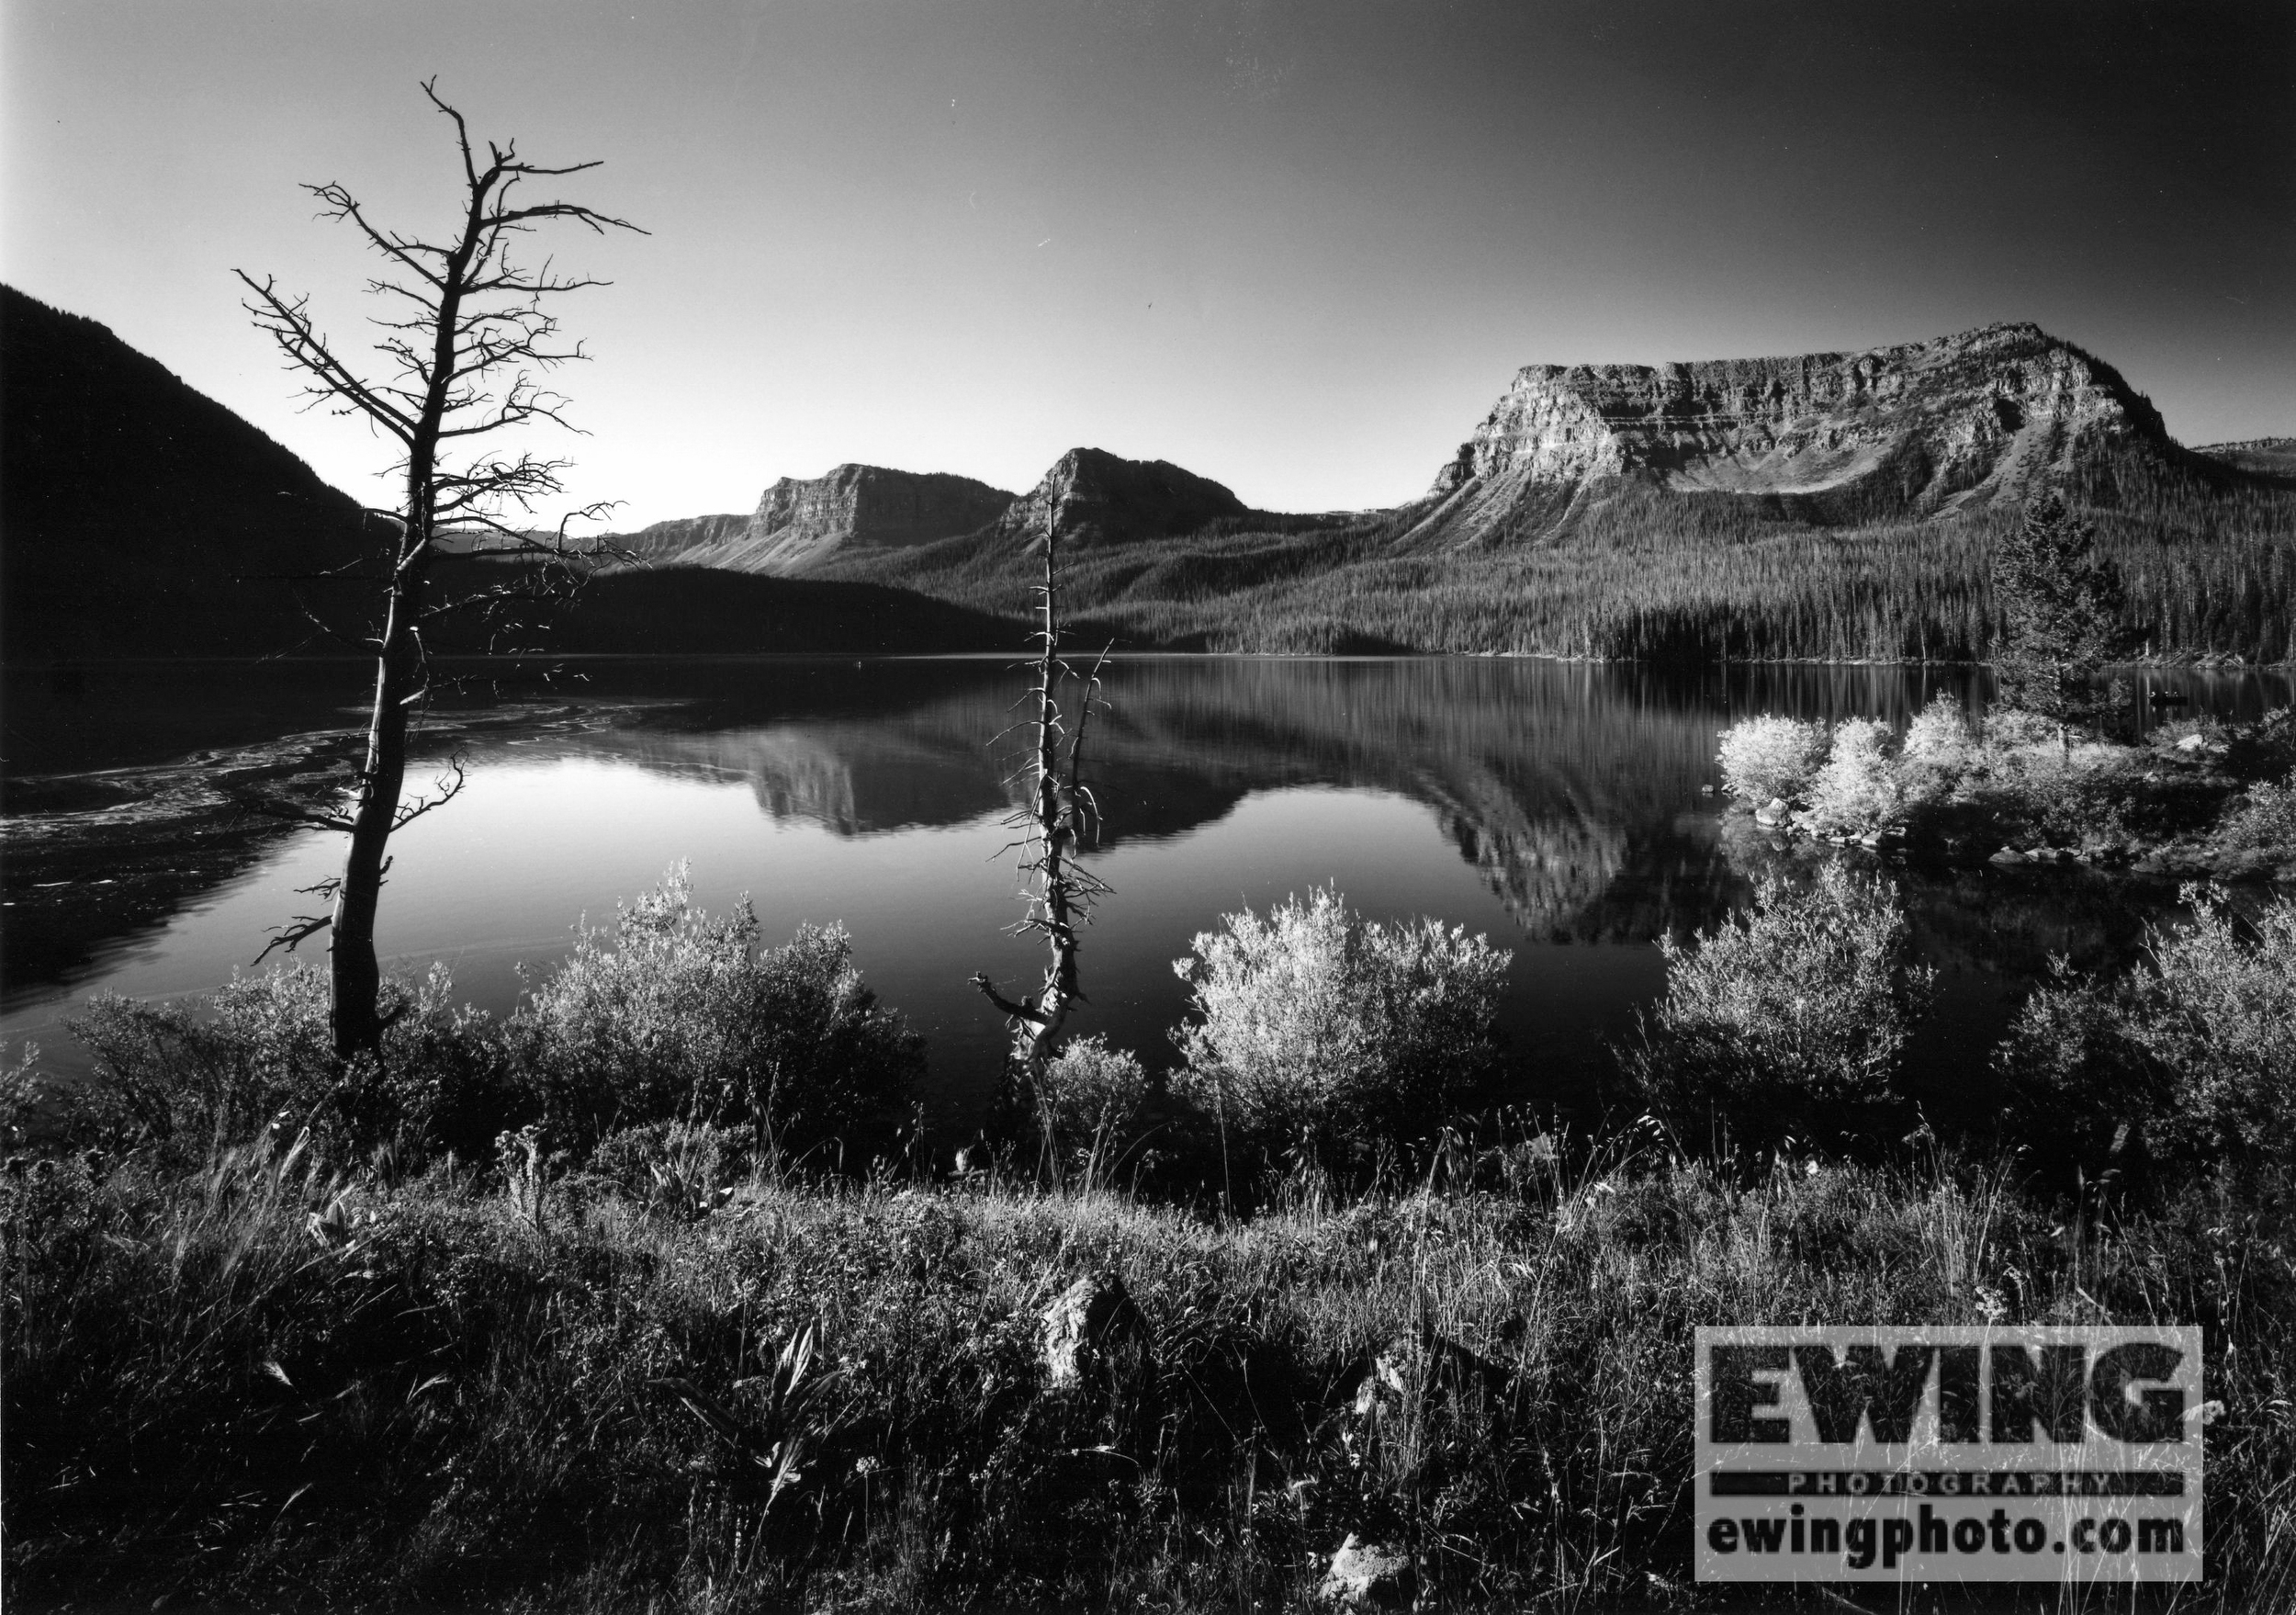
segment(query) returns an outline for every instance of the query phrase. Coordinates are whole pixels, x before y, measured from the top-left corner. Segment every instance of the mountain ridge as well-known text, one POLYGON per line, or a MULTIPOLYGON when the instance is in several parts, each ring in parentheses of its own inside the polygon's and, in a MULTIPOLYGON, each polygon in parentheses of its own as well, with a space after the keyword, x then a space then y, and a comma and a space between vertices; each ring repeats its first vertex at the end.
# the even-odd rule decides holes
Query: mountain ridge
POLYGON ((363 518, 359 503, 325 483, 300 457, 100 324, 0 284, 0 650, 10 662, 78 656, 197 651, 255 654, 283 649, 315 634, 286 577, 317 574, 358 554, 363 518))

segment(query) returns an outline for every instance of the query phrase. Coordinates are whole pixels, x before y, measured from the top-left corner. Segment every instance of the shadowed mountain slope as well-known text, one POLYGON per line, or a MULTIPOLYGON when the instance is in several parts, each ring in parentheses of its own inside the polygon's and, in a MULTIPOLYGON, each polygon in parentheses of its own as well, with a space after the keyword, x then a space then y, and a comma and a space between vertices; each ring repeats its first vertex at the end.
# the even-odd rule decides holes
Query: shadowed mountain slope
POLYGON ((0 286, 0 627, 10 664, 87 656, 270 653, 303 643, 314 635, 281 575, 315 572, 352 559, 358 540, 360 509, 288 450, 115 336, 107 328, 0 286))

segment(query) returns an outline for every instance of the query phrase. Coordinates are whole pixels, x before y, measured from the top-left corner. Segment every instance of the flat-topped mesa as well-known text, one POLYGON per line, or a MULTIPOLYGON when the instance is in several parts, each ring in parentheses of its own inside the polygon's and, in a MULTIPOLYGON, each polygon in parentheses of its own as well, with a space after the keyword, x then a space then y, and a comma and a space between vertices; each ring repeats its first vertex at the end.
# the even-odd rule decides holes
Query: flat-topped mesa
POLYGON ((618 541, 652 563, 707 567, 785 577, 811 573, 840 550, 861 548, 895 548, 917 546, 982 529, 1002 516, 1016 496, 969 478, 945 473, 919 473, 848 463, 817 479, 782 478, 766 490, 750 515, 698 517, 660 524, 618 541))
POLYGON ((1813 496, 1869 492, 1904 516, 1921 516, 2021 492, 2035 474, 2067 471, 2088 456, 2130 438, 2167 445, 2159 413, 2106 364, 2026 322, 1857 353, 1646 366, 1527 366, 1436 479, 1430 493, 1450 511, 1442 525, 1467 540, 1498 516, 1493 501, 1508 505, 1619 477, 1685 494, 1813 496))
POLYGON ((823 478, 804 480, 783 478, 766 490, 753 515, 745 543, 758 551, 759 563, 749 569, 788 576, 809 570, 842 547, 909 548, 975 531, 996 520, 1014 503, 1014 493, 951 473, 916 473, 850 463, 838 466, 823 478))
POLYGON ((1030 493, 1014 503, 1000 523, 1000 537, 1039 543, 1049 530, 1084 546, 1191 533, 1218 519, 1246 514, 1249 509, 1226 487, 1166 462, 1130 460, 1098 449, 1080 447, 1065 453, 1030 493))

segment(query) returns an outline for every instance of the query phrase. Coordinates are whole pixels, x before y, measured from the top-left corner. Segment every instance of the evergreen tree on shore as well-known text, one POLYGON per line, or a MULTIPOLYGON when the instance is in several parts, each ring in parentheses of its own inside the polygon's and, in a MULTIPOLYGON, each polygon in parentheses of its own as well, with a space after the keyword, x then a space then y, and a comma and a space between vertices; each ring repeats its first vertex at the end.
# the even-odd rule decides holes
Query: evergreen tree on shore
POLYGON ((2118 566, 2099 553, 2092 526, 2071 516, 2059 494, 2050 489, 2031 501, 2017 529, 2002 541, 1992 560, 1994 593, 2004 623, 1993 659, 2001 700, 2055 721, 2062 737, 2070 726, 2101 723, 2110 701, 2099 678, 2106 666, 2131 654, 2138 636, 2122 619, 2124 590, 2118 566))

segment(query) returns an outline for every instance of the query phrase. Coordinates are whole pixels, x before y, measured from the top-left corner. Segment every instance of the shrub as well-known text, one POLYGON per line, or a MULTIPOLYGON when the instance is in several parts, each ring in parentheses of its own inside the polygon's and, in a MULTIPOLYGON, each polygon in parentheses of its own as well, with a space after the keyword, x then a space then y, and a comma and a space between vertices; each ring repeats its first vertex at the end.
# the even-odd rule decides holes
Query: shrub
POLYGON ((690 880, 681 864, 655 890, 619 909, 613 933, 584 926, 569 956, 546 978, 518 1016, 523 1054, 553 1135, 560 1143, 586 1146, 614 1127, 676 1119, 748 1125, 766 1148, 803 1151, 885 1112, 900 1101, 923 1069, 923 1044, 897 1013, 881 1007, 852 963, 850 939, 841 927, 801 926, 791 943, 759 953, 757 919, 745 902, 731 917, 715 920, 692 903, 690 880))
POLYGON ((1862 830, 1875 828, 1897 817, 1904 800, 1888 747, 1893 737, 1890 725, 1872 718, 1852 718, 1839 724, 1833 731, 1830 753, 1808 788, 1808 807, 1815 827, 1822 830, 1862 830))
POLYGON ((1087 1156, 1121 1145, 1140 1124, 1151 1094, 1151 1083, 1138 1058, 1129 1051, 1109 1047, 1102 1037, 1096 1035, 1071 1041, 1048 1064, 1035 1089, 1035 1102, 1039 1124, 1049 1129, 1057 1144, 1066 1154, 1087 1156))
POLYGON ((1264 919, 1249 909, 1225 916, 1223 930, 1198 934, 1191 956, 1174 966, 1192 988, 1194 1020, 1175 1033, 1184 1062, 1173 1083, 1176 1092, 1218 1116, 1223 1125, 1266 1144, 1303 1135, 1317 1151, 1349 1157, 1381 1140, 1411 1135, 1439 1124, 1455 1095, 1485 1074, 1497 1056, 1491 1027, 1510 954, 1430 918, 1392 925, 1366 920, 1327 887, 1275 905, 1264 919))
POLYGON ((610 1181, 644 1208, 691 1220, 715 1208, 746 1166, 744 1136, 732 1129, 672 1121, 654 1123, 616 1132, 603 1139, 591 1156, 591 1170, 610 1181))
POLYGON ((2223 851, 2276 853, 2284 858, 2296 858, 2296 771, 2279 782, 2265 781, 2250 785, 2245 795, 2229 804, 2216 834, 2217 846, 2223 851))
POLYGON ((1933 972, 1908 966, 1909 929, 1891 887, 1829 863, 1806 890, 1773 877, 1761 884, 1753 905, 1686 944, 1663 939, 1669 983, 1664 999, 1644 1021, 1641 1045, 1626 1056, 1627 1073, 1649 1102, 1685 1134, 1704 1134, 1717 1121, 1743 1143, 1768 1146, 1791 1134, 1806 1136, 1868 1131, 1893 1109, 1895 1075, 1910 1026, 1927 1008, 1933 972))
POLYGON ((171 1155, 199 1157, 215 1148, 247 1142, 276 1120, 290 1135, 308 1127, 330 1154, 360 1156, 386 1144, 418 1156, 437 1147, 470 1149, 513 1104, 499 1030, 481 1011, 453 1005, 451 976, 438 965, 420 983, 386 982, 383 998, 386 1029, 382 1056, 339 1065, 332 1053, 326 977, 310 966, 295 964, 235 979, 203 1003, 148 1003, 101 994, 68 1027, 96 1056, 91 1080, 71 1099, 73 1127, 123 1146, 152 1145, 171 1155))
POLYGON ((1829 743, 1824 724, 1766 715, 1743 720, 1723 732, 1717 760, 1724 773, 1725 790, 1757 805, 1777 797, 1795 802, 1806 792, 1825 760, 1829 743))
POLYGON ((2078 982, 2066 975, 2032 995, 1996 1056, 1996 1068, 2017 1090, 2029 1126, 2038 1137, 2057 1139, 2093 1167, 2133 1141, 2160 1155, 2198 1163, 2227 1158, 2252 1164, 2284 1154, 2296 1132, 2296 899, 2279 898, 2244 928, 2217 892, 2187 887, 2196 918, 2182 931, 2155 933, 2148 960, 2116 983, 2078 982))
POLYGON ((1975 738, 1961 703, 1952 695, 1941 693, 1909 721, 1898 752, 1898 786, 1908 806, 1918 808, 1937 804, 1948 799, 1975 760, 1975 738))

